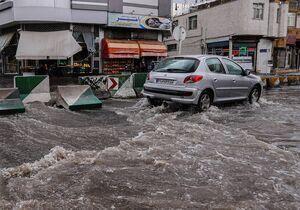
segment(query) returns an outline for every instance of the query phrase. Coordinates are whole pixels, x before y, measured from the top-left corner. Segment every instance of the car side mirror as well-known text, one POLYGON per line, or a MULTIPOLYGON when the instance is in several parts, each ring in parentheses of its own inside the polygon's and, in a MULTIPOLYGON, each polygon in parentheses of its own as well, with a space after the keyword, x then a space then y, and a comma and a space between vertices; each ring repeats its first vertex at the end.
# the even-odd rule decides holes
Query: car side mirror
POLYGON ((251 73, 252 72, 248 69, 245 69, 244 72, 244 76, 249 76, 251 73))

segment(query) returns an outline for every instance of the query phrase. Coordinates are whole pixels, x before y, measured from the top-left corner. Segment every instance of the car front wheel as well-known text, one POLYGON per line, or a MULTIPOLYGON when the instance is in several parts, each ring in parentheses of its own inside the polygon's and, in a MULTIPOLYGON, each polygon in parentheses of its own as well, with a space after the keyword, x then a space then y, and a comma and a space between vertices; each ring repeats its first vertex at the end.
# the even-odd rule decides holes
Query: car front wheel
POLYGON ((212 99, 211 95, 207 92, 205 92, 201 94, 199 101, 198 107, 200 112, 208 110, 211 107, 212 103, 212 99))
POLYGON ((248 99, 249 103, 251 104, 255 103, 259 101, 261 95, 261 91, 259 87, 254 87, 250 93, 248 99))

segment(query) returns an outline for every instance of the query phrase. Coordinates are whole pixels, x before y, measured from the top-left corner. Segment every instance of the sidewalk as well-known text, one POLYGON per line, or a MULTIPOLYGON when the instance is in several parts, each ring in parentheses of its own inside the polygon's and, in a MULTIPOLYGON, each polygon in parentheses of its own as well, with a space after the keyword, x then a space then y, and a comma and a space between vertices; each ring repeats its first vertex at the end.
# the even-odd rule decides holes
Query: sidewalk
POLYGON ((12 76, 0 76, 0 88, 13 88, 14 84, 13 79, 15 78, 12 76))
POLYGON ((300 70, 295 69, 281 70, 280 70, 276 69, 278 70, 273 70, 272 69, 271 74, 256 74, 261 77, 261 78, 264 83, 264 87, 267 88, 271 88, 283 86, 298 85, 300 85, 300 70))

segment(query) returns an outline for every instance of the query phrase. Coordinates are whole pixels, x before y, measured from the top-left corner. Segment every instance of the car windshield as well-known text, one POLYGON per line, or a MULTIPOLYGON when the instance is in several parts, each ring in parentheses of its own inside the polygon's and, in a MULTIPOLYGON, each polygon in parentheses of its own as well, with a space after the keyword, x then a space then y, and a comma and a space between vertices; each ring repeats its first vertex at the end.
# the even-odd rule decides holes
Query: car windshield
POLYGON ((196 59, 192 58, 169 58, 160 62, 159 64, 154 71, 157 72, 179 73, 190 73, 195 72, 199 65, 200 61, 196 59))

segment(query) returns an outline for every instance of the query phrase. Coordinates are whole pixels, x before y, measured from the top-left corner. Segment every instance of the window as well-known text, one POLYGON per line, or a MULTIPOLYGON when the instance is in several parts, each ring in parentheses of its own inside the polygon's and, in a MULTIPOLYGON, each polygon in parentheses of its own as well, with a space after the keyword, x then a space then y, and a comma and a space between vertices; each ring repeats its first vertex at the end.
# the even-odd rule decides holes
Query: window
POLYGON ((296 25, 296 13, 288 13, 288 26, 291 27, 295 27, 296 25))
POLYGON ((179 57, 177 58, 170 58, 166 59, 161 62, 160 62, 155 71, 158 72, 179 73, 190 73, 195 72, 199 65, 200 61, 196 59, 192 58, 187 58, 179 57))
POLYGON ((189 17, 189 30, 193 30, 197 29, 197 16, 193 16, 189 17))
POLYGON ((206 63, 210 71, 214 73, 225 74, 225 71, 223 65, 220 61, 219 59, 215 58, 208 58, 210 59, 206 59, 206 63))
POLYGON ((289 10, 292 11, 297 11, 299 7, 299 3, 298 0, 290 0, 289 3, 289 10))
POLYGON ((281 10, 279 7, 277 10, 277 21, 275 22, 280 23, 281 15, 281 10))
POLYGON ((263 20, 264 12, 264 4, 262 3, 255 3, 253 4, 254 14, 254 19, 261 20, 263 20))
POLYGON ((174 21, 172 23, 172 31, 174 31, 174 30, 179 24, 178 20, 174 21))
POLYGON ((241 67, 237 64, 227 59, 223 59, 224 62, 227 68, 229 74, 234 75, 243 75, 243 71, 242 67, 241 67))
POLYGON ((169 44, 171 45, 167 45, 168 52, 169 51, 177 51, 177 44, 169 44))

